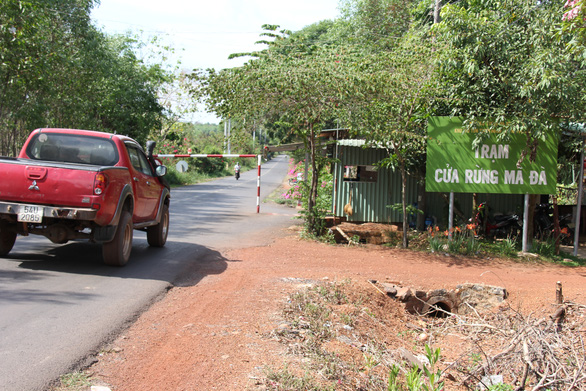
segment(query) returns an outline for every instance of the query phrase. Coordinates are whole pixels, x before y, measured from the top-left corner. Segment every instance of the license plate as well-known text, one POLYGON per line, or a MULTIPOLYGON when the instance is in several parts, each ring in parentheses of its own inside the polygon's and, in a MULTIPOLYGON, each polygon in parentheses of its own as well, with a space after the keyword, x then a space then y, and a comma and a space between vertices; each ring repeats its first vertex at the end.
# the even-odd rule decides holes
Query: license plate
POLYGON ((19 222, 23 222, 38 223, 42 222, 43 214, 43 208, 39 206, 33 205, 21 205, 18 212, 17 219, 19 222))

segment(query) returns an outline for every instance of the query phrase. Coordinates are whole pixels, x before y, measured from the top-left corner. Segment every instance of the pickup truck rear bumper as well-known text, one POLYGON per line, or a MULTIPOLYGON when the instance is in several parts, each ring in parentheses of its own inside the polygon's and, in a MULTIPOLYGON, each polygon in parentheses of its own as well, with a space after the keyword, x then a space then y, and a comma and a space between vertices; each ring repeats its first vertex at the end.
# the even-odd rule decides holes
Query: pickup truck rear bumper
MULTIPOLYGON (((97 213, 97 209, 84 208, 56 207, 52 206, 43 206, 43 218, 57 218, 73 220, 78 220, 91 221, 95 220, 97 213)), ((29 204, 5 202, 0 202, 0 214, 17 215, 21 205, 28 205, 29 204)))

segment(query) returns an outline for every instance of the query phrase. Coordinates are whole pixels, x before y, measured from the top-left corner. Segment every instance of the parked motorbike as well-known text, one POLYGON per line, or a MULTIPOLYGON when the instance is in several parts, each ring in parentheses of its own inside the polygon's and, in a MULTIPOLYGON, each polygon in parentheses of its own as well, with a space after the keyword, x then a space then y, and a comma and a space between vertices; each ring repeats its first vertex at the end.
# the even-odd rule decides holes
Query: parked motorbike
POLYGON ((496 215, 489 219, 487 202, 483 202, 478 206, 478 210, 475 216, 474 221, 477 235, 493 239, 497 237, 502 238, 510 238, 518 235, 522 228, 520 218, 518 214, 502 215, 496 215))
MULTIPOLYGON (((554 237, 553 209, 553 205, 546 203, 536 205, 534 219, 534 234, 537 239, 544 240, 554 237)), ((574 225, 571 213, 559 216, 560 234, 560 242, 565 245, 570 245, 573 243, 574 235, 574 225)))

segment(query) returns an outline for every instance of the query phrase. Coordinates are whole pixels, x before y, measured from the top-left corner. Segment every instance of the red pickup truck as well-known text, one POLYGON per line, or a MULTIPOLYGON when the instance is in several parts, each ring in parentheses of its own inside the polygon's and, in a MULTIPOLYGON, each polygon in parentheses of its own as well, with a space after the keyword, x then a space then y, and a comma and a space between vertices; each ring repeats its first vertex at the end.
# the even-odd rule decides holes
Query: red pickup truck
POLYGON ((166 243, 169 226, 170 189, 163 178, 167 169, 152 157, 154 145, 151 141, 146 153, 138 143, 129 137, 95 131, 68 129, 37 129, 31 133, 17 158, 0 157, 0 256, 6 256, 13 248, 17 235, 27 236, 31 234, 43 235, 55 243, 64 243, 76 239, 85 239, 102 244, 103 260, 108 265, 122 266, 127 263, 131 253, 134 229, 146 231, 149 245, 161 248, 166 243))

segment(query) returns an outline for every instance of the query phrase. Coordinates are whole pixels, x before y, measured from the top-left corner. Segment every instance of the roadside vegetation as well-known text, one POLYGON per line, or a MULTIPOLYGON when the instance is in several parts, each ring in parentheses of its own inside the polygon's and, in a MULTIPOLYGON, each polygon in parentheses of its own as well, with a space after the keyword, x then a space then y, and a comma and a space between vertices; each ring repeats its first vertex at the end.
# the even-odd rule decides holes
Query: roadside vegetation
MULTIPOLYGON (((484 237, 476 232, 477 227, 473 224, 469 223, 454 227, 450 237, 448 229, 442 229, 438 226, 431 226, 424 230, 419 230, 410 228, 407 233, 409 238, 410 248, 415 251, 424 251, 432 253, 456 256, 481 257, 495 257, 506 258, 519 262, 549 262, 571 267, 586 265, 586 259, 571 254, 569 249, 559 251, 554 235, 532 241, 531 254, 521 254, 521 236, 517 235, 497 239, 484 237)), ((282 186, 269 197, 270 201, 298 209, 298 218, 304 219, 305 209, 309 192, 307 183, 303 180, 305 165, 301 156, 293 154, 290 159, 288 174, 284 181, 282 186)), ((331 206, 333 179, 326 165, 321 175, 322 181, 318 189, 318 206, 315 210, 320 222, 320 235, 314 235, 305 224, 301 234, 302 238, 334 244, 336 243, 333 233, 326 226, 326 218, 332 217, 331 206)), ((395 231, 390 228, 384 232, 386 240, 384 245, 394 247, 402 245, 402 232, 395 231)), ((360 245, 361 238, 351 238, 349 244, 360 245)))
POLYGON ((555 314, 533 312, 528 314, 519 309, 508 306, 486 313, 476 312, 466 316, 439 312, 438 316, 415 315, 407 313, 399 303, 390 298, 371 284, 346 280, 334 282, 315 282, 289 296, 282 311, 283 323, 266 338, 275 338, 288 348, 285 363, 279 366, 267 366, 262 384, 267 390, 351 390, 410 391, 473 390, 510 391, 524 389, 570 390, 586 388, 586 379, 583 368, 586 363, 586 353, 579 329, 586 307, 568 302, 552 309, 555 314))

